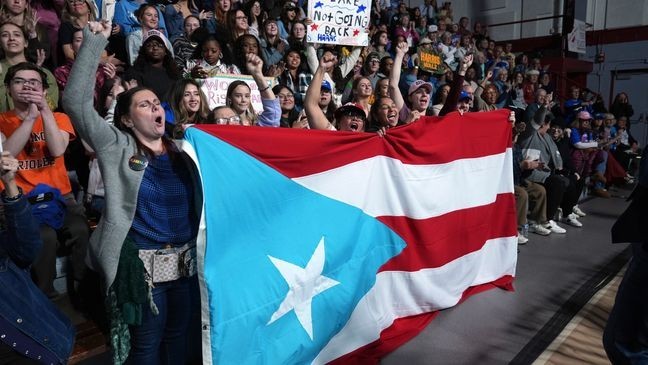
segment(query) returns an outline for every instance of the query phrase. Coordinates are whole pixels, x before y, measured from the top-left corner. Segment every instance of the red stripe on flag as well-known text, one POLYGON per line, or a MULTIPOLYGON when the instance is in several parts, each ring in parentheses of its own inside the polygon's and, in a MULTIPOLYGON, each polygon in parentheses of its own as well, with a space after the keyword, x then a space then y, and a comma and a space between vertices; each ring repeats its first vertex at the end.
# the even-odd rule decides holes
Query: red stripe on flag
POLYGON ((498 195, 494 203, 482 206, 453 211, 444 215, 426 219, 418 220, 405 217, 378 217, 379 220, 399 234, 408 244, 401 254, 388 261, 379 271, 416 271, 421 269, 439 267, 467 254, 481 249, 488 239, 516 236, 517 232, 515 225, 511 223, 516 221, 515 199, 513 194, 507 193, 498 195))
MULTIPOLYGON (((379 364, 381 358, 382 358, 423 331, 428 324, 440 313, 436 311, 408 317, 400 318, 394 321, 392 325, 381 332, 379 339, 373 342, 330 362, 329 365, 368 365, 379 364)), ((506 275, 492 282, 468 288, 463 294, 458 304, 462 302, 472 295, 494 288, 501 288, 506 290, 513 291, 513 276, 506 275)))
POLYGON ((404 164, 441 164, 464 158, 476 158, 505 152, 502 146, 511 146, 511 127, 507 121, 509 110, 504 110, 485 113, 468 113, 462 116, 457 113, 452 113, 444 118, 426 117, 403 128, 390 129, 386 137, 381 137, 376 134, 288 129, 284 128, 254 128, 233 126, 197 125, 195 127, 215 136, 253 156, 291 178, 310 175, 342 166, 379 155, 386 156, 401 160, 404 164), (470 144, 460 142, 470 140, 470 144))

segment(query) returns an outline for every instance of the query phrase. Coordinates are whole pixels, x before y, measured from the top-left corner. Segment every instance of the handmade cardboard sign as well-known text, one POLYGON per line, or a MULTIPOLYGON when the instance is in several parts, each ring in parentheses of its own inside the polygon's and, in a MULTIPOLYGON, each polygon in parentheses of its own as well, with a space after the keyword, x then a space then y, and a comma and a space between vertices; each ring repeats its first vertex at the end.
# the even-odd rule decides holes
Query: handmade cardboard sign
POLYGON ((372 3, 371 0, 309 0, 308 17, 314 22, 307 27, 307 42, 318 43, 336 44, 358 46, 368 46, 368 33, 364 30, 368 27, 372 3))
MULTIPOLYGON (((210 110, 218 106, 226 105, 226 99, 228 87, 233 81, 238 80, 246 82, 251 91, 251 102, 256 113, 259 114, 263 111, 263 107, 259 90, 257 85, 251 75, 241 75, 219 74, 217 76, 204 79, 196 79, 201 85, 201 89, 207 98, 208 103, 210 110)), ((272 87, 272 81, 268 81, 268 85, 272 87)))

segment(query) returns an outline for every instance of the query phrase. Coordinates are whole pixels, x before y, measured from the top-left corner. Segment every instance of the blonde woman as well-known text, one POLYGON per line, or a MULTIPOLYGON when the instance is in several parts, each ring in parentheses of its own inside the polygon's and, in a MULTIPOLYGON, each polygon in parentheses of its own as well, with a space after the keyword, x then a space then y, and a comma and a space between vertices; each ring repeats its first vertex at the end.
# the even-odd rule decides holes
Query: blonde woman
POLYGON ((93 21, 97 19, 98 10, 96 5, 93 0, 65 0, 65 1, 62 11, 62 22, 59 31, 58 41, 62 51, 65 60, 73 60, 75 57, 75 53, 72 47, 73 34, 78 30, 82 29, 87 25, 89 21, 93 21))

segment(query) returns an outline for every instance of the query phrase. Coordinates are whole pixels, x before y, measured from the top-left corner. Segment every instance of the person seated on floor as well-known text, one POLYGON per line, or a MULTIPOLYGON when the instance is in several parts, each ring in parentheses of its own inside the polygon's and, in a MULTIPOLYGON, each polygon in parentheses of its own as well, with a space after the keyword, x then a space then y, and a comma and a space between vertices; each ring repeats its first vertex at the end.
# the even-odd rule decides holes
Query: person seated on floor
POLYGON ((73 194, 63 157, 70 140, 75 138, 75 133, 67 114, 52 112, 45 97, 49 86, 46 73, 39 67, 29 62, 23 62, 9 68, 4 81, 14 106, 12 110, 0 114, 0 138, 4 149, 17 157, 22 165, 15 180, 26 194, 32 194, 36 203, 47 203, 48 209, 39 209, 43 247, 32 268, 36 284, 49 296, 57 296, 53 283, 56 272, 56 260, 57 250, 62 247, 71 247, 72 276, 78 282, 82 281, 85 271, 85 258, 89 236, 89 228, 81 205, 77 203, 73 194))
POLYGON ((618 118, 616 126, 612 126, 612 135, 618 137, 618 142, 616 143, 616 147, 614 151, 614 155, 617 160, 629 174, 632 168, 631 163, 633 158, 639 155, 639 143, 632 135, 628 127, 628 122, 626 117, 623 116, 618 118))
POLYGON ((605 183, 607 187, 615 185, 617 186, 621 186, 627 183, 634 183, 634 180, 627 174, 625 169, 616 159, 613 153, 621 136, 613 134, 613 127, 617 121, 612 113, 605 113, 603 116, 603 124, 598 128, 598 132, 599 141, 603 151, 607 152, 607 163, 605 169, 605 183))
POLYGON ((0 363, 7 364, 66 364, 72 351, 74 340, 74 328, 70 322, 31 280, 29 267, 38 255, 42 245, 38 223, 31 213, 30 203, 16 183, 19 161, 11 156, 10 151, 3 151, 0 160, 0 179, 5 186, 1 194, 1 199, 6 221, 6 230, 0 230, 0 299, 0 363))
MULTIPOLYGON (((577 118, 572 124, 570 136, 570 143, 572 147, 571 152, 571 158, 579 175, 584 176, 589 176, 592 172, 594 165, 602 162, 594 160, 599 156, 598 143, 594 137, 591 125, 592 123, 592 118, 589 112, 585 111, 578 112, 577 118)), ((611 194, 604 188, 604 181, 600 181, 602 177, 604 180, 604 169, 603 172, 595 175, 598 179, 595 183, 592 194, 604 198, 609 198, 611 194)))
POLYGON ((540 162, 523 158, 520 146, 516 143, 520 132, 526 128, 525 123, 519 123, 513 127, 513 162, 514 192, 516 201, 516 205, 518 229, 518 244, 522 245, 528 243, 528 232, 531 232, 542 235, 548 235, 552 232, 541 224, 547 222, 546 215, 546 191, 542 185, 527 180, 526 178, 533 169, 540 167, 540 162), (533 228, 531 231, 527 215, 532 221, 533 228))
POLYGON ((582 193, 585 186, 586 180, 576 172, 576 167, 570 157, 571 148, 569 136, 570 129, 563 129, 560 122, 554 119, 551 123, 551 127, 548 133, 552 138, 556 145, 561 156, 566 156, 563 160, 563 175, 570 178, 570 185, 565 193, 565 204, 561 204, 557 217, 566 223, 575 227, 581 227, 582 225, 577 218, 584 216, 583 212, 575 205, 578 201, 582 193), (568 207, 573 204, 571 211, 568 207))
MULTIPOLYGON (((529 124, 533 131, 524 139, 520 143, 523 149, 524 158, 539 162, 540 166, 532 171, 528 179, 545 187, 547 195, 547 208, 546 213, 549 220, 543 227, 548 229, 555 233, 566 233, 565 229, 559 226, 553 219, 560 206, 564 212, 571 212, 580 195, 577 182, 581 179, 579 175, 573 173, 565 168, 563 160, 556 144, 548 132, 550 128, 550 118, 544 118, 541 125, 534 121, 529 124)), ((572 221, 577 222, 576 217, 572 221)))

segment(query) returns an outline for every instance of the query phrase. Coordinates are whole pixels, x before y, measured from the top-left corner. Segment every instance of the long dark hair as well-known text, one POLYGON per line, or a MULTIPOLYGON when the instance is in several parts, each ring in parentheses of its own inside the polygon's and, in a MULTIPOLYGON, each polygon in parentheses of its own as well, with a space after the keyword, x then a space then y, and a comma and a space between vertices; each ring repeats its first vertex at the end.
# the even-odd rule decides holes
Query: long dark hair
MULTIPOLYGON (((392 97, 377 97, 370 109, 369 116, 368 120, 369 122, 365 129, 367 131, 376 131, 383 127, 377 120, 377 117, 381 108, 383 99, 389 99, 393 101, 392 97)), ((396 126, 401 125, 400 121, 397 122, 396 126)), ((391 126, 384 126, 388 128, 391 126)))
POLYGON ((263 69, 266 70, 268 66, 263 56, 263 54, 259 40, 254 36, 250 34, 244 34, 237 38, 237 39, 234 43, 233 51, 234 57, 234 62, 243 74, 247 68, 246 59, 246 54, 243 48, 243 42, 247 39, 253 39, 257 46, 257 56, 263 60, 263 69))
MULTIPOLYGON (((134 139, 138 150, 149 158, 155 157, 155 153, 141 142, 134 133, 132 129, 127 127, 123 122, 122 119, 130 114, 130 107, 135 94, 142 91, 149 91, 154 93, 154 91, 149 88, 138 86, 122 93, 118 96, 116 106, 114 110, 114 125, 119 129, 131 135, 134 139)), ((178 152, 174 142, 165 135, 164 134, 161 138, 167 152, 172 161, 175 161, 179 152, 178 152)))
POLYGON ((282 41, 280 36, 279 33, 275 36, 275 39, 273 43, 270 42, 267 35, 266 28, 267 25, 272 22, 273 24, 274 22, 278 29, 277 21, 275 19, 267 18, 263 23, 262 28, 264 29, 259 29, 259 33, 262 38, 265 39, 268 50, 270 48, 276 48, 282 41))
POLYGON ((194 123, 203 123, 206 119, 209 112, 209 108, 207 99, 197 81, 193 79, 180 79, 174 83, 168 94, 169 103, 174 114, 176 124, 184 123, 188 120, 189 115, 182 102, 183 100, 185 90, 188 85, 194 85, 200 93, 200 103, 201 101, 200 109, 197 111, 194 123))
POLYGON ((256 18, 252 11, 254 4, 258 2, 261 7, 262 1, 260 0, 252 0, 245 3, 242 9, 248 17, 248 25, 252 26, 256 20, 258 26, 260 29, 267 18, 268 20, 268 15, 266 11, 262 8, 261 9, 261 14, 259 15, 259 19, 255 19, 256 18))

